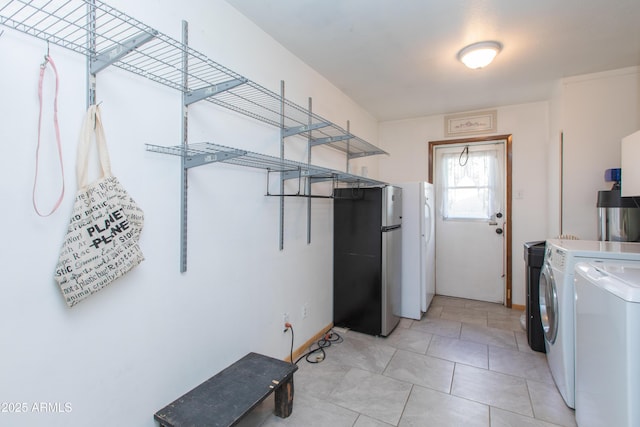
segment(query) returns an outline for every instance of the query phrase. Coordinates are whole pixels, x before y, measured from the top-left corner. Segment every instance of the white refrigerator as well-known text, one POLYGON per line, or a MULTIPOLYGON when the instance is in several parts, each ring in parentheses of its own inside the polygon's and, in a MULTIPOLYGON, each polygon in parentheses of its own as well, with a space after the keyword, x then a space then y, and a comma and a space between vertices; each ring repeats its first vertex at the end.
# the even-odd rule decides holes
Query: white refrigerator
POLYGON ((435 293, 435 240, 434 215, 434 193, 432 184, 425 182, 407 182, 395 184, 403 189, 402 244, 401 317, 419 320, 429 307, 435 293))

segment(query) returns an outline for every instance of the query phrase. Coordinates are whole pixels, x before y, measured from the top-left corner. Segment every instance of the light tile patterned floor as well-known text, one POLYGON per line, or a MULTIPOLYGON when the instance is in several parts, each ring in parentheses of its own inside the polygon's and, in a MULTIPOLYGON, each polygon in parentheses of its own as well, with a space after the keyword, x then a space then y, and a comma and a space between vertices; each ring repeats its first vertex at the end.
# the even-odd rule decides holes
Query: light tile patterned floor
POLYGON ((241 426, 382 427, 444 426, 485 427, 530 427, 575 426, 574 412, 565 405, 553 382, 544 354, 532 351, 520 326, 521 312, 505 308, 501 305, 449 297, 436 296, 428 312, 420 321, 404 319, 388 338, 373 337, 351 331, 342 331, 344 342, 328 348, 326 360, 318 364, 310 364, 302 360, 295 376, 295 394, 293 414, 285 420, 273 415, 273 400, 269 399, 255 410, 241 426))

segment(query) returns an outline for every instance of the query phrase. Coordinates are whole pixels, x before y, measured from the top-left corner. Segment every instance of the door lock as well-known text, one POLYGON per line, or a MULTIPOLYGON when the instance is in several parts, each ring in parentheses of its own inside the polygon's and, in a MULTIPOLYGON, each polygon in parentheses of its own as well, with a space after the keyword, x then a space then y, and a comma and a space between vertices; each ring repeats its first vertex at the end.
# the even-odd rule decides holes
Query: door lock
POLYGON ((495 230, 498 235, 499 233, 499 235, 503 233, 503 229, 501 228, 496 228, 496 230, 495 230))

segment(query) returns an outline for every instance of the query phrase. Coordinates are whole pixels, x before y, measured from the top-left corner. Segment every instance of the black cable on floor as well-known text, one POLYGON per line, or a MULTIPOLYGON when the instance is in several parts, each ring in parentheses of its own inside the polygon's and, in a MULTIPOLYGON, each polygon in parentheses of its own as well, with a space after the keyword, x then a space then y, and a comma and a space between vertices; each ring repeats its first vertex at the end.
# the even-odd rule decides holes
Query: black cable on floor
MULTIPOLYGON (((286 324, 287 328, 291 330, 291 337, 290 358, 290 363, 293 364, 294 364, 293 359, 293 355, 294 337, 294 333, 293 328, 291 324, 286 324)), ((286 328, 285 331, 286 333, 286 328)))
POLYGON ((334 344, 337 344, 343 342, 343 338, 337 333, 332 330, 328 330, 322 338, 314 344, 318 346, 316 348, 312 348, 306 353, 300 356, 295 362, 296 365, 301 359, 305 358, 308 363, 312 363, 314 364, 322 362, 326 357, 326 353, 324 349, 329 347, 334 344), (310 359, 310 357, 316 353, 320 353, 315 356, 315 359, 310 359))

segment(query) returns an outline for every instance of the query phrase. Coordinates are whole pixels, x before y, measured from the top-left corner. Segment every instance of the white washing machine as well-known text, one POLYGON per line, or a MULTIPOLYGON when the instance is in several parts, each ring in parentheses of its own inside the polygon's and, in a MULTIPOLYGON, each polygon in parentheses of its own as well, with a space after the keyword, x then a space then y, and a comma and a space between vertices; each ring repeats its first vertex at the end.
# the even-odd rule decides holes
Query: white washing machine
POLYGON ((540 275, 539 290, 541 319, 543 327, 547 360, 556 385, 566 404, 571 408, 575 408, 575 345, 574 322, 574 287, 575 265, 579 262, 588 262, 596 260, 612 260, 640 262, 640 243, 550 239, 546 241, 544 262, 540 275))
POLYGON ((609 261, 577 264, 575 282, 576 370, 575 387, 576 421, 580 427, 616 426, 625 427, 640 426, 640 333, 640 267, 609 261))

